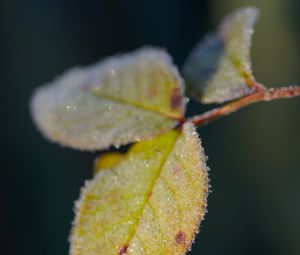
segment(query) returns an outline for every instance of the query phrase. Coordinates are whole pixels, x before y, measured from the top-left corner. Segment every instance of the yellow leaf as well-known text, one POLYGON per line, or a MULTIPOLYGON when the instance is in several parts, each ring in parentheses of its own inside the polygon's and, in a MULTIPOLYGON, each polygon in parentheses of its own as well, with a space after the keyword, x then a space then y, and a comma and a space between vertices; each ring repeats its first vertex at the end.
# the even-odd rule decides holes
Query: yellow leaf
POLYGON ((112 152, 110 153, 105 153, 95 159, 94 164, 94 173, 96 173, 101 170, 114 167, 116 165, 124 158, 124 154, 122 153, 116 152, 112 152))
POLYGON ((179 121, 183 119, 185 104, 183 98, 183 86, 181 78, 170 57, 165 51, 153 48, 143 48, 132 53, 113 57, 88 67, 72 69, 47 85, 40 88, 35 92, 31 103, 32 115, 37 125, 44 135, 53 141, 75 148, 86 150, 93 150, 106 148, 112 145, 117 146, 153 137, 171 129, 177 125, 179 121))
POLYGON ((254 92, 254 87, 255 80, 252 73, 250 54, 251 39, 255 22, 259 11, 255 8, 247 7, 236 11, 224 19, 221 24, 217 33, 208 36, 192 51, 185 64, 183 70, 184 74, 189 86, 190 93, 197 98, 203 103, 221 103, 241 97, 254 92))
POLYGON ((206 200, 208 185, 205 156, 197 134, 192 124, 188 123, 183 126, 182 132, 173 130, 159 137, 133 145, 123 160, 108 171, 100 171, 93 180, 88 182, 82 190, 80 199, 76 205, 76 216, 71 236, 71 255, 118 255, 122 254, 135 255, 170 255, 185 254, 190 248, 206 210, 206 200))

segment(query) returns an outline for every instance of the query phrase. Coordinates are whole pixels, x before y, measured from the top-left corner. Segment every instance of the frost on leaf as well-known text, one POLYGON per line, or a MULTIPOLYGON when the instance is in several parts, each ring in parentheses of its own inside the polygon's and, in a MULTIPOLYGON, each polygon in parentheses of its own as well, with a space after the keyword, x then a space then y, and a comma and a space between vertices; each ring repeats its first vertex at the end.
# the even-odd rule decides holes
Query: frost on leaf
POLYGON ((255 82, 252 72, 250 57, 250 53, 251 39, 255 22, 259 12, 256 8, 248 7, 236 11, 223 20, 217 32, 208 36, 201 42, 197 45, 188 58, 183 68, 183 72, 187 82, 189 92, 203 103, 220 103, 242 97, 255 91, 253 85, 255 82))
POLYGON ((174 127, 183 118, 184 112, 183 87, 182 80, 173 64, 171 59, 165 51, 153 48, 144 48, 131 53, 109 58, 91 66, 71 69, 49 84, 37 89, 32 99, 31 106, 33 117, 37 125, 44 135, 53 141, 75 148, 86 150, 102 149, 112 145, 116 146, 156 136, 174 127))
POLYGON ((97 255, 101 254, 110 255, 124 254, 133 255, 146 255, 185 254, 190 248, 206 211, 206 200, 208 185, 205 156, 197 134, 192 124, 188 123, 183 126, 182 131, 173 130, 152 140, 143 141, 132 146, 130 150, 118 164, 107 170, 98 172, 94 179, 88 182, 82 190, 80 199, 76 205, 76 216, 70 239, 71 243, 70 255, 97 255))

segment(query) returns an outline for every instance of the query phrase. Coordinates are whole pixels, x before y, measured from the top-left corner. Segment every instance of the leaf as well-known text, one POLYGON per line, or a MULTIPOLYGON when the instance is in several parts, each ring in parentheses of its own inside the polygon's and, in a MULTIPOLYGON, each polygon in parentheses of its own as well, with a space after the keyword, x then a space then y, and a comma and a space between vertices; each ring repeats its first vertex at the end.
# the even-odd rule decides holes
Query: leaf
POLYGON ((250 53, 251 39, 255 22, 259 12, 256 8, 248 7, 236 11, 224 19, 221 24, 217 33, 209 35, 199 44, 195 48, 187 59, 183 68, 183 72, 187 82, 189 92, 203 103, 222 103, 225 101, 236 99, 251 93, 255 92, 255 80, 252 74, 250 58, 250 53))
POLYGON ((184 254, 189 250, 193 240, 206 211, 206 199, 208 187, 207 170, 205 162, 206 158, 195 130, 191 123, 185 123, 181 132, 172 130, 165 134, 154 139, 138 143, 133 145, 123 160, 112 168, 104 171, 99 171, 93 180, 88 182, 82 190, 80 199, 76 205, 76 215, 71 236, 71 255, 121 254, 136 255, 147 254, 151 255, 184 254))
POLYGON ((96 173, 101 170, 114 167, 116 165, 121 162, 121 161, 124 157, 124 154, 119 152, 112 152, 108 153, 105 153, 95 159, 94 166, 94 173, 96 173))
POLYGON ((174 127, 182 120, 185 109, 185 104, 183 98, 183 86, 182 81, 168 54, 163 50, 152 48, 143 48, 132 53, 110 58, 88 67, 71 69, 49 84, 37 89, 32 99, 31 106, 33 118, 43 134, 51 140, 71 147, 86 150, 93 150, 106 148, 112 145, 117 146, 156 136, 174 127))

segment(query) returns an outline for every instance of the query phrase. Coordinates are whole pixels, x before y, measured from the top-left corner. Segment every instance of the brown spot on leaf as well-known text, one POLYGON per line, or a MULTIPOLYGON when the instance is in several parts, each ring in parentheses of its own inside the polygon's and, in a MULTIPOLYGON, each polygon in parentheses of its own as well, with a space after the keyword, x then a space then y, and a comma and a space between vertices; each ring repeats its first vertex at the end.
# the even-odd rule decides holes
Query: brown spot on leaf
POLYGON ((151 198, 152 194, 152 192, 151 190, 148 194, 148 198, 151 198))
POLYGON ((155 88, 151 87, 148 92, 148 97, 153 98, 156 96, 157 96, 157 92, 155 88))
POLYGON ((90 203, 88 203, 82 208, 85 210, 91 210, 92 206, 90 203))
POLYGON ((182 97, 179 89, 178 88, 174 89, 171 93, 170 99, 170 103, 171 109, 178 109, 181 105, 182 101, 182 97))
POLYGON ((178 166, 175 166, 172 170, 173 175, 174 175, 178 174, 181 170, 182 169, 178 166))
POLYGON ((126 254, 128 247, 128 245, 124 245, 120 247, 119 251, 119 255, 123 255, 126 254))
POLYGON ((180 231, 176 234, 175 238, 175 242, 180 245, 185 245, 186 243, 186 233, 181 231, 180 231))

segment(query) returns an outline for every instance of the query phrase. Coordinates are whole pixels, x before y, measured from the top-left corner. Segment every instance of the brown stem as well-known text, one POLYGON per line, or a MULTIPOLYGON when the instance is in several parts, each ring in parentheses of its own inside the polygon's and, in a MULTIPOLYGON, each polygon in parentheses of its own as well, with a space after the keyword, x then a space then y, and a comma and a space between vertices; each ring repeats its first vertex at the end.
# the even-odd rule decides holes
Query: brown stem
POLYGON ((289 87, 278 88, 264 89, 260 89, 253 93, 237 100, 229 103, 220 107, 213 109, 202 114, 194 117, 190 119, 191 122, 198 126, 204 125, 221 117, 225 116, 253 103, 263 101, 268 101, 276 99, 290 98, 300 96, 300 86, 291 86, 289 87))

